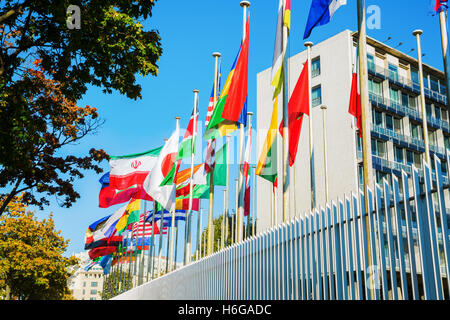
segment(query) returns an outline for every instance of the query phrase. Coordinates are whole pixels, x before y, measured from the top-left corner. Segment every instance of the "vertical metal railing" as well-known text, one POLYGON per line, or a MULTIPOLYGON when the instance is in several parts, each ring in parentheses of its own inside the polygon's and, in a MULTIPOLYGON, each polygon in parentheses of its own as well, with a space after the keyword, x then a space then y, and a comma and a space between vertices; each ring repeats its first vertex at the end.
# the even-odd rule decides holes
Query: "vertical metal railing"
MULTIPOLYGON (((391 183, 385 180, 373 190, 368 189, 369 211, 364 213, 364 196, 362 191, 332 202, 324 206, 253 236, 165 275, 119 295, 116 299, 138 299, 142 298, 169 299, 175 297, 183 299, 233 299, 251 300, 284 299, 351 300, 374 299, 450 299, 450 244, 447 211, 449 198, 448 185, 444 185, 440 159, 435 157, 436 179, 432 179, 431 168, 425 164, 423 168, 423 184, 419 184, 419 170, 413 166, 410 174, 402 170, 400 178, 393 175, 391 183)), ((446 159, 449 173, 449 155, 446 159)))

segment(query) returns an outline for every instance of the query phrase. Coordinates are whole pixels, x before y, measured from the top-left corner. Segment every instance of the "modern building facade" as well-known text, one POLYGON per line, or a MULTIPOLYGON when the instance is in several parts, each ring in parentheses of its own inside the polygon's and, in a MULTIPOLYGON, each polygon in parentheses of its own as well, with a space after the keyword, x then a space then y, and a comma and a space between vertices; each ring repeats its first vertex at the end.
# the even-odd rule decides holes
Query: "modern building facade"
MULTIPOLYGON (((314 164, 316 208, 327 204, 325 192, 324 137, 323 118, 325 114, 326 128, 328 202, 357 191, 362 184, 362 154, 361 141, 358 136, 354 117, 348 113, 352 71, 357 42, 357 33, 346 30, 311 47, 312 126, 314 153, 314 164), (327 108, 321 109, 324 104, 327 108)), ((393 174, 399 176, 402 169, 411 174, 412 165, 420 169, 425 159, 420 101, 420 90, 417 59, 380 42, 368 37, 367 46, 369 100, 371 105, 371 116, 372 160, 374 180, 379 183, 385 178, 390 181, 393 174)), ((450 147, 450 132, 444 73, 423 63, 426 109, 431 157, 436 156, 442 161, 442 170, 446 175, 445 150, 450 147)), ((311 209, 311 195, 309 144, 309 118, 304 116, 296 161, 290 169, 290 208, 288 218, 303 214, 311 209)), ((258 233, 270 227, 275 212, 277 212, 277 222, 281 222, 282 216, 282 185, 276 190, 278 201, 273 198, 272 183, 257 177, 257 193, 258 233)), ((257 153, 259 153, 267 133, 273 106, 272 97, 273 89, 270 85, 270 68, 257 74, 257 153)), ((288 59, 288 91, 290 96, 293 90, 303 66, 307 59, 307 54, 306 49, 288 59)), ((278 139, 277 152, 280 160, 282 152, 282 141, 278 139)), ((281 102, 278 107, 278 122, 282 120, 282 107, 281 102)), ((280 163, 278 169, 278 177, 282 174, 280 163)), ((446 190, 446 200, 448 200, 448 190, 446 190)))

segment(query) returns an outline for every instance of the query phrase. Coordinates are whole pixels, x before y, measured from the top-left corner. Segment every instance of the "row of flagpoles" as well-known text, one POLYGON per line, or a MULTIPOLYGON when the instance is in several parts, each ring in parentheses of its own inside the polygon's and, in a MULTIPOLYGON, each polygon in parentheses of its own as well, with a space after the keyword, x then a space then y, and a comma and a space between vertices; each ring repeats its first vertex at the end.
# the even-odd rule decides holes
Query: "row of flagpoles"
MULTIPOLYGON (((225 186, 223 218, 218 249, 227 246, 229 213, 229 135, 236 130, 239 134, 238 163, 238 178, 236 182, 236 221, 232 220, 232 243, 242 241, 244 237, 244 216, 247 216, 248 235, 255 235, 255 208, 253 203, 253 220, 250 225, 250 153, 252 141, 251 113, 247 113, 247 100, 249 33, 248 1, 241 1, 243 12, 243 34, 238 54, 221 90, 220 53, 214 52, 214 83, 206 117, 203 139, 207 142, 205 163, 194 165, 195 143, 198 130, 198 90, 194 90, 194 108, 184 137, 179 144, 179 117, 176 122, 176 130, 163 146, 143 153, 110 158, 111 170, 100 179, 102 186, 99 197, 101 207, 107 208, 112 205, 129 202, 114 213, 91 224, 86 233, 86 249, 93 261, 97 261, 108 270, 108 266, 117 265, 117 261, 133 261, 137 267, 137 251, 141 248, 141 273, 143 269, 143 252, 147 249, 149 253, 147 280, 152 279, 161 273, 163 235, 166 227, 171 227, 166 239, 166 272, 174 269, 177 243, 174 237, 178 220, 185 220, 184 264, 190 263, 192 256, 192 211, 198 211, 197 220, 196 258, 203 257, 198 248, 203 247, 203 256, 212 254, 214 243, 213 208, 215 185, 225 186), (199 203, 201 199, 208 199, 207 239, 200 236, 202 211, 199 203), (158 267, 155 275, 155 235, 159 235, 158 267), (190 168, 180 171, 181 160, 190 158, 190 168), (217 139, 226 137, 221 149, 216 152, 217 139), (133 226, 142 224, 142 233, 133 233, 133 226), (147 201, 153 202, 153 210, 146 210, 147 201), (248 123, 248 133, 246 145, 244 128, 248 123), (152 235, 146 238, 146 223, 152 235), (145 200, 142 214, 141 200, 145 200), (220 158, 225 167, 216 161, 220 158), (134 248, 134 259, 130 249, 134 248)), ((311 209, 317 207, 314 168, 314 152, 311 85, 311 52, 312 42, 305 42, 307 57, 298 80, 290 96, 288 87, 289 71, 287 66, 286 51, 290 28, 291 7, 290 0, 279 0, 277 26, 271 76, 271 84, 273 88, 273 106, 270 126, 260 152, 253 180, 255 185, 256 175, 272 183, 274 192, 271 225, 279 223, 276 191, 279 185, 282 189, 282 222, 287 220, 294 199, 289 199, 289 186, 294 185, 295 175, 289 173, 295 162, 303 118, 307 114, 309 122, 309 140, 311 209), (277 141, 282 138, 282 177, 278 177, 277 141), (280 124, 277 117, 279 104, 283 109, 283 117, 280 124)), ((358 43, 350 98, 349 113, 354 116, 358 132, 362 139, 364 192, 373 184, 370 129, 370 107, 368 93, 368 69, 366 55, 365 0, 357 0, 358 22, 358 43)), ((304 40, 308 38, 315 27, 328 23, 338 8, 346 4, 346 0, 313 0, 305 29, 304 40)), ((446 24, 446 1, 436 0, 436 10, 440 18, 444 62, 446 74, 449 67, 446 24)), ((414 31, 418 43, 419 77, 421 84, 421 100, 425 145, 428 151, 426 115, 423 88, 423 80, 420 44, 420 31, 414 31)), ((426 160, 429 164, 429 150, 426 160)))

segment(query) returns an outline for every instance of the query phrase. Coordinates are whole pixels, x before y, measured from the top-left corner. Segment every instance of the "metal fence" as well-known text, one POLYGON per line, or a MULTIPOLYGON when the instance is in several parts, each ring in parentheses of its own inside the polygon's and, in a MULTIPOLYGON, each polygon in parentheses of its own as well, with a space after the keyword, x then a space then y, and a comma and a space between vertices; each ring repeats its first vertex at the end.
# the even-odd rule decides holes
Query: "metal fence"
MULTIPOLYGON (((420 185, 418 170, 414 166, 410 176, 403 170, 400 179, 393 175, 392 181, 384 181, 382 185, 376 185, 374 191, 368 189, 369 210, 365 212, 363 192, 340 199, 305 215, 279 225, 218 252, 119 295, 114 299, 263 299, 449 299, 449 265, 449 224, 444 196, 449 186, 443 186, 440 160, 435 156, 436 179, 433 184, 431 169, 424 165, 424 183, 420 185)), ((447 154, 447 168, 450 159, 447 154)))

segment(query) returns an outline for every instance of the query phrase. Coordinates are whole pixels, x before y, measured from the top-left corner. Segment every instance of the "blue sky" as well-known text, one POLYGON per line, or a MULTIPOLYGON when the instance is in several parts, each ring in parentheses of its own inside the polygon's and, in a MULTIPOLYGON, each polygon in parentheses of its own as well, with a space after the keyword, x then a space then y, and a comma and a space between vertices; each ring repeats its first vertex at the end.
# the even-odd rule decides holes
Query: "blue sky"
MULTIPOLYGON (((142 87, 142 100, 131 100, 117 93, 103 94, 99 88, 91 88, 79 104, 97 107, 101 118, 106 121, 96 135, 87 137, 76 145, 62 151, 84 156, 92 148, 102 148, 112 155, 122 155, 140 152, 162 145, 164 138, 168 138, 175 128, 175 116, 181 116, 180 127, 185 128, 192 110, 194 98, 193 89, 199 89, 200 121, 204 121, 213 79, 214 67, 213 51, 221 52, 223 84, 237 53, 242 35, 242 9, 238 0, 185 1, 181 0, 157 1, 151 18, 144 22, 145 29, 158 29, 162 39, 163 54, 159 62, 159 73, 157 77, 139 77, 138 80, 142 87)), ((416 58, 416 43, 411 31, 418 28, 423 30, 422 41, 423 62, 443 70, 439 23, 438 17, 430 15, 430 0, 417 0, 403 1, 381 0, 366 0, 366 6, 377 5, 380 9, 381 29, 367 30, 368 35, 382 42, 390 36, 391 40, 385 42, 394 48, 401 42, 397 49, 406 53, 415 48, 410 54, 416 58)), ((113 213, 120 205, 105 209, 98 208, 99 175, 87 171, 85 177, 74 184, 81 197, 71 208, 60 208, 54 197, 50 197, 51 205, 42 211, 36 210, 37 216, 42 219, 52 212, 57 228, 65 239, 71 239, 66 255, 84 251, 84 234, 89 224, 105 215, 113 213)), ((271 66, 275 36, 278 0, 252 0, 250 8, 250 32, 248 102, 248 110, 256 113, 256 74, 271 66)), ((329 24, 315 28, 308 40, 317 43, 346 29, 357 30, 356 0, 347 0, 347 6, 340 7, 329 24)), ((291 31, 289 40, 288 57, 304 50, 303 35, 311 0, 292 0, 291 19, 291 31)), ((223 188, 216 188, 215 215, 221 214, 223 198, 223 188)), ((234 209, 236 169, 231 171, 230 209, 234 209)), ((205 226, 208 203, 204 200, 203 226, 205 226)), ((109 165, 105 160, 102 164, 105 172, 109 171, 109 165)), ((193 220, 195 230, 197 214, 193 220)), ((256 156, 253 152, 253 163, 256 156)))

